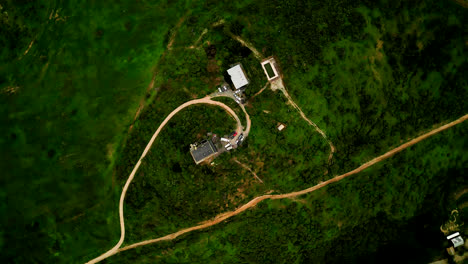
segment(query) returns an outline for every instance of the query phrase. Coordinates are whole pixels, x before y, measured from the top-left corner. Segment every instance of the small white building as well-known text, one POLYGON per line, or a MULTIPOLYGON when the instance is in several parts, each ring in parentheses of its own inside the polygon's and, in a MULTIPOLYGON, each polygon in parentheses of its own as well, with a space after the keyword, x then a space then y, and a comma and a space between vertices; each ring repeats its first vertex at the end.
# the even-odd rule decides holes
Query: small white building
POLYGON ((280 132, 281 131, 285 128, 287 127, 283 124, 281 123, 280 122, 277 126, 277 128, 280 132))
POLYGON ((249 80, 248 80, 245 72, 243 69, 241 64, 239 63, 227 70, 228 73, 231 77, 231 79, 234 85, 236 90, 241 88, 249 84, 249 80))

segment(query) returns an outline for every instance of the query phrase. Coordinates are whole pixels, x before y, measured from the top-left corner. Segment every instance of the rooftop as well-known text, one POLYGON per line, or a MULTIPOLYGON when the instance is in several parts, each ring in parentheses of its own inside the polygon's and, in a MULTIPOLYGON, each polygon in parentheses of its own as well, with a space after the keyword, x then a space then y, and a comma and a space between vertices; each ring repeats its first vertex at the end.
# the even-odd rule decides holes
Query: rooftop
POLYGON ((191 145, 191 147, 190 151, 193 158, 196 164, 198 164, 202 162, 208 158, 216 154, 217 150, 215 146, 211 140, 205 140, 200 143, 195 145, 191 145))
POLYGON ((242 64, 238 64, 227 70, 228 74, 231 76, 231 79, 236 89, 238 89, 248 84, 249 84, 249 82, 243 69, 241 65, 242 64))

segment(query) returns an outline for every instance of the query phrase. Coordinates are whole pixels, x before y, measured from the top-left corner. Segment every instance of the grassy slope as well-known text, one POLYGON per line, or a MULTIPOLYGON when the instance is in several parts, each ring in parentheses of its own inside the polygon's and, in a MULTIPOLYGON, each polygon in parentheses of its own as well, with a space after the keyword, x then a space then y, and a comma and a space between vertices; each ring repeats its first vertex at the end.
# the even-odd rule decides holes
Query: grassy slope
MULTIPOLYGON (((5 159, 0 165, 7 174, 2 180, 1 196, 5 202, 2 209, 3 247, 8 247, 3 258, 20 262, 78 262, 86 260, 109 248, 118 237, 116 200, 120 187, 113 188, 110 182, 112 162, 117 157, 120 168, 116 172, 116 186, 122 186, 128 171, 165 113, 194 96, 202 96, 214 89, 215 80, 232 62, 242 60, 255 83, 262 74, 251 55, 223 34, 222 29, 212 30, 207 37, 217 48, 215 63, 221 68, 211 72, 206 66, 209 61, 203 50, 176 50, 160 61, 157 83, 161 93, 151 111, 162 114, 143 115, 124 150, 118 149, 122 134, 133 116, 138 100, 151 79, 151 69, 159 58, 169 30, 184 13, 184 5, 130 1, 112 5, 90 3, 58 2, 14 11, 11 3, 3 7, 18 16, 6 32, 15 32, 2 39, 11 50, 1 52, 0 87, 20 86, 16 94, 1 93, 2 128, 8 136, 0 140, 5 159), (51 11, 60 8, 65 21, 47 21, 51 11), (27 56, 17 61, 23 50, 14 47, 27 47, 32 38, 38 38, 27 56)), ((467 13, 449 3, 423 4, 420 0, 406 6, 398 1, 391 8, 385 0, 378 5, 371 2, 358 9, 356 1, 296 2, 208 1, 192 6, 175 44, 188 45, 211 23, 223 18, 231 31, 249 40, 266 55, 275 54, 279 59, 288 89, 309 117, 327 131, 339 150, 332 172, 342 172, 412 136, 421 128, 427 129, 434 123, 457 117, 466 111, 466 82, 461 74, 466 71, 466 48, 461 37, 467 13), (382 59, 375 49, 379 40, 383 40, 382 59)), ((281 136, 274 132, 276 121, 300 123, 292 109, 284 106, 281 97, 270 92, 255 99, 252 117, 254 127, 247 143, 236 155, 250 166, 269 165, 268 169, 260 170, 270 181, 269 189, 284 191, 310 185, 322 178, 323 163, 320 157, 326 157, 320 138, 302 134, 306 127, 290 126, 281 136), (273 118, 258 109, 274 110, 273 118)), ((229 254, 212 252, 204 243, 194 245, 190 253, 181 253, 192 236, 168 256, 168 261, 176 262, 200 259, 204 262, 227 256, 226 262, 242 259, 255 262, 268 260, 256 249, 258 241, 246 244, 230 233, 250 231, 248 223, 264 217, 255 214, 243 224, 233 224, 232 230, 223 230, 225 225, 215 228, 220 236, 232 239, 228 244, 215 240, 213 247, 223 246, 229 254)), ((339 231, 325 225, 326 238, 318 251, 311 251, 309 241, 320 225, 320 219, 314 219, 314 231, 303 230, 304 238, 287 247, 293 251, 284 260, 301 255, 294 248, 321 256, 339 231)), ((379 212, 390 214, 388 200, 367 218, 350 220, 345 227, 352 231, 357 222, 366 222, 379 212)), ((414 198, 409 212, 398 212, 408 217, 414 215, 422 200, 414 198)), ((353 191, 363 186, 359 184, 349 192, 350 198, 328 199, 330 203, 356 199, 353 191)), ((337 215, 334 204, 322 219, 331 219, 337 215)), ((153 226, 138 231, 145 237, 152 237, 153 226)), ((428 182, 418 182, 422 193, 429 193, 428 182)), ((405 198, 390 190, 387 196, 398 201, 405 198)), ((285 228, 270 225, 276 218, 264 225, 265 230, 285 228)), ((250 86, 257 92, 264 84, 263 80, 250 86)), ((436 164, 440 157, 429 156, 427 164, 436 164)), ((261 252, 270 252, 278 236, 269 240, 272 247, 261 252)), ((135 250, 126 257, 133 258, 142 252, 135 250)), ((396 184, 389 182, 382 186, 384 191, 396 184)), ((417 171, 413 175, 419 181, 424 175, 417 171)), ((392 171, 388 179, 396 178, 399 171, 392 171)), ((251 195, 263 189, 251 186, 251 195)), ((351 203, 348 212, 361 206, 351 203)), ((401 164, 415 159, 410 154, 401 164)), ((228 155, 218 161, 228 164, 228 155)), ((379 189, 367 191, 374 194, 383 192, 379 189)), ((126 262, 125 257, 111 260, 126 262)), ((436 182, 444 182, 442 173, 436 182)))
POLYGON ((114 188, 112 181, 112 167, 125 132, 135 113, 140 99, 144 94, 153 74, 152 69, 164 51, 165 36, 183 14, 184 10, 171 4, 125 1, 113 5, 96 2, 68 1, 45 1, 34 3, 9 2, 2 4, 3 10, 8 13, 8 18, 2 17, 2 44, 10 49, 2 49, 0 72, 0 90, 18 86, 17 92, 13 94, 2 92, 0 96, 2 132, 4 136, 0 141, 3 160, 0 165, 3 172, 1 195, 2 259, 10 263, 46 263, 61 262, 68 263, 79 260, 91 252, 102 251, 111 246, 112 241, 118 238, 117 197, 120 188, 114 188), (33 38, 34 43, 27 56, 21 56, 33 38), (49 20, 49 14, 55 15, 56 10, 59 18, 49 20))

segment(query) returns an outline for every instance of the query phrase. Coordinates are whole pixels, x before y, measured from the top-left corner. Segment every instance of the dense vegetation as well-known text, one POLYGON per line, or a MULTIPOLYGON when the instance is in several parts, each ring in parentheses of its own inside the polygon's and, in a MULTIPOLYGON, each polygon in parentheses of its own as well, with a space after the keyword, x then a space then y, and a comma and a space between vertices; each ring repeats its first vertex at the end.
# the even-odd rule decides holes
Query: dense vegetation
MULTIPOLYGON (((468 86, 465 75, 468 71, 466 38, 467 10, 450 1, 349 1, 341 0, 319 1, 124 1, 116 3, 69 1, 8 1, 0 6, 0 79, 1 120, 3 134, 0 143, 3 158, 0 167, 5 173, 1 180, 1 259, 6 263, 82 263, 110 248, 119 237, 117 204, 121 189, 133 166, 160 122, 180 103, 214 92, 231 63, 242 62, 251 81, 246 95, 251 96, 265 86, 266 79, 258 61, 250 51, 231 38, 232 33, 249 41, 266 56, 275 55, 279 61, 286 87, 307 116, 324 129, 337 148, 333 164, 327 164, 328 145, 287 103, 282 94, 268 89, 247 103, 253 126, 246 143, 240 148, 217 158, 214 166, 195 166, 188 151, 188 146, 208 132, 229 133, 235 125, 223 110, 206 106, 191 107, 178 114, 163 131, 130 187, 125 207, 128 243, 163 235, 208 219, 265 192, 282 193, 307 187, 346 171, 437 125, 459 117, 467 112, 468 86), (234 162, 233 157, 252 168, 265 183, 259 184, 249 172, 234 162), (149 103, 137 121, 132 122, 142 97, 149 103), (155 90, 146 91, 155 72, 155 90), (281 133, 275 129, 279 121, 288 127, 281 133)), ((361 174, 295 201, 268 201, 236 218, 206 231, 187 235, 173 242, 150 246, 120 254, 106 261, 112 263, 152 263, 156 260, 172 263, 353 262, 379 262, 392 257, 392 252, 412 249, 412 258, 397 262, 426 262, 442 254, 438 228, 454 205, 448 197, 455 189, 466 185, 466 128, 464 124, 416 146, 361 174)))
POLYGON ((468 126, 465 124, 421 143, 387 161, 356 176, 309 195, 299 197, 298 201, 284 200, 269 201, 258 205, 258 207, 213 228, 181 237, 173 242, 147 246, 134 250, 127 251, 109 259, 108 263, 152 263, 156 260, 162 263, 362 263, 428 263, 435 257, 444 254, 443 241, 439 228, 440 224, 439 219, 448 217, 446 207, 452 205, 448 194, 462 183, 466 183, 464 172, 467 158, 461 145, 465 144, 463 136, 467 132, 468 126))
POLYGON ((184 11, 173 5, 153 5, 128 1, 110 5, 100 1, 11 1, 1 2, 0 27, 0 118, 2 135, 0 145, 2 159, 0 166, 2 172, 0 196, 2 200, 0 224, 2 253, 1 258, 3 263, 48 263, 81 261, 88 252, 106 248, 118 230, 118 222, 115 199, 120 191, 112 180, 113 164, 129 125, 137 111, 139 99, 144 95, 153 74, 152 69, 164 51, 165 35, 184 11), (32 40, 31 49, 24 55, 32 40), (102 242, 94 237, 106 238, 102 242), (158 20, 157 26, 151 23, 158 20))

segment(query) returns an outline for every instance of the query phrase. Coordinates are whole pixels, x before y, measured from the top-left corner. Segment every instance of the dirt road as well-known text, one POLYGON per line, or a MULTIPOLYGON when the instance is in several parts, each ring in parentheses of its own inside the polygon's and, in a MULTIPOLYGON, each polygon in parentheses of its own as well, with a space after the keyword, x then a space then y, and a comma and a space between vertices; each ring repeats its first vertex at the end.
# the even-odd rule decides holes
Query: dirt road
MULTIPOLYGON (((242 132, 244 135, 244 141, 246 137, 247 138, 251 128, 251 121, 250 117, 245 108, 244 105, 239 103, 239 107, 241 108, 245 115, 246 119, 246 127, 244 131, 242 132)), ((206 97, 212 98, 221 97, 226 97, 230 98, 235 101, 236 101, 236 99, 233 94, 234 93, 230 92, 226 91, 227 92, 220 93, 216 92, 206 97)), ((233 139, 237 140, 237 139, 239 135, 238 135, 233 139)))
POLYGON ((372 166, 377 163, 389 158, 397 153, 418 143, 423 140, 465 121, 468 119, 468 114, 456 120, 433 130, 395 148, 382 155, 367 162, 353 170, 311 187, 300 191, 277 195, 265 195, 257 197, 235 210, 230 212, 220 214, 213 219, 202 224, 181 230, 177 232, 158 238, 144 241, 127 246, 117 250, 114 254, 141 246, 168 240, 174 239, 181 235, 194 231, 204 229, 208 227, 213 226, 225 220, 241 213, 248 209, 256 206, 260 202, 267 199, 277 199, 292 198, 315 191, 332 183, 337 182, 345 178, 358 173, 372 166))
MULTIPOLYGON (((142 161, 149 151, 155 140, 161 131, 164 127, 170 120, 176 114, 180 111, 189 106, 199 104, 206 104, 219 106, 226 110, 230 115, 234 117, 237 123, 237 131, 239 135, 242 130, 242 126, 240 120, 236 114, 231 108, 224 104, 220 102, 211 100, 209 96, 203 98, 189 101, 181 105, 171 112, 165 119, 161 124, 153 135, 135 166, 125 184, 122 191, 119 203, 119 216, 121 231, 121 235, 120 239, 116 245, 108 251, 96 258, 86 263, 91 264, 96 263, 113 255, 117 253, 124 240, 125 236, 125 231, 124 216, 123 207, 126 194, 128 188, 140 166, 142 161)), ((250 118, 246 115, 248 125, 248 129, 250 129, 250 118)))

